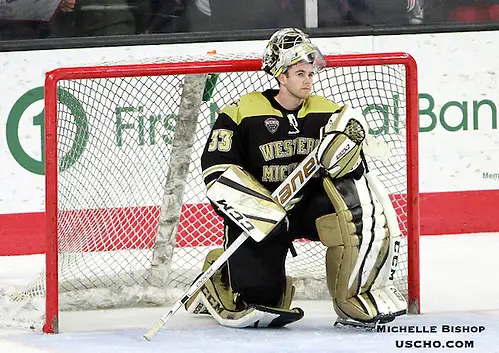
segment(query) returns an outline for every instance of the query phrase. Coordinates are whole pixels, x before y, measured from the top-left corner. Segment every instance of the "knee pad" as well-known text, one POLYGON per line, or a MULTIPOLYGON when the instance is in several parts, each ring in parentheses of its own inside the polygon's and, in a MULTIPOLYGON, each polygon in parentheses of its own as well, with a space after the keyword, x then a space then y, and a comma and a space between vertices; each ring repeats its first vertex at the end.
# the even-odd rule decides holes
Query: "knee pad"
POLYGON ((365 177, 358 180, 348 179, 333 180, 326 177, 323 182, 325 190, 335 209, 335 213, 323 216, 316 220, 316 225, 321 242, 328 247, 326 255, 326 268, 328 289, 332 297, 335 310, 340 317, 366 322, 376 321, 381 317, 388 315, 398 315, 405 313, 406 305, 405 301, 386 275, 385 267, 392 265, 388 262, 391 245, 390 230, 387 223, 384 209, 365 177))

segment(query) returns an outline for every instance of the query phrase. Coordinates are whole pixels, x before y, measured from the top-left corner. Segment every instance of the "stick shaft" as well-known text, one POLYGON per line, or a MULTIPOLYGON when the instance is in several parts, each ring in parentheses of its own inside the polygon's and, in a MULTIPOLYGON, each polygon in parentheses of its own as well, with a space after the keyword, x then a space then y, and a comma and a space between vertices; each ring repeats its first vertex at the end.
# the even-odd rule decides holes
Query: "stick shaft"
POLYGON ((154 335, 156 335, 159 331, 174 314, 216 273, 216 272, 229 258, 244 242, 249 236, 247 233, 242 233, 222 254, 191 286, 188 290, 173 306, 169 311, 158 320, 144 336, 146 340, 150 341, 154 335))

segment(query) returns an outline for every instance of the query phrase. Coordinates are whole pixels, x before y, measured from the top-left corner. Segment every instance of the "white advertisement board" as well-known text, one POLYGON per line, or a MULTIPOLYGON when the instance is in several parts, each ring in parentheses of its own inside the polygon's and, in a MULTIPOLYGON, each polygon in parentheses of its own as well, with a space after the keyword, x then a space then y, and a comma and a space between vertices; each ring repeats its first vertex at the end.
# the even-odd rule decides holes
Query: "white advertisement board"
MULTIPOLYGON (((498 84, 499 62, 494 54, 499 31, 473 33, 455 33, 345 38, 318 38, 313 40, 325 54, 384 52, 407 52, 415 58, 418 64, 419 76, 420 132, 419 136, 420 168, 420 191, 424 193, 434 193, 475 190, 499 190, 499 140, 497 131, 497 105, 499 101, 499 88, 498 84)), ((3 137, 0 141, 0 214, 44 212, 44 181, 41 145, 43 110, 43 88, 45 72, 61 67, 88 66, 116 63, 162 62, 165 57, 202 55, 214 50, 219 54, 261 53, 266 41, 207 43, 36 51, 0 53, 0 65, 2 101, 0 108, 0 125, 3 137)))

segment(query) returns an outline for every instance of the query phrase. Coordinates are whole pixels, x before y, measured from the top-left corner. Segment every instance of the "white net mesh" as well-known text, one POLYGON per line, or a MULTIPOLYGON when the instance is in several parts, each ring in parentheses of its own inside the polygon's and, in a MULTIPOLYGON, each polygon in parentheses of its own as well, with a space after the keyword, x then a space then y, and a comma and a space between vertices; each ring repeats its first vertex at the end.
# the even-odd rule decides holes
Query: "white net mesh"
MULTIPOLYGON (((169 75, 61 80, 58 85, 57 131, 58 175, 58 216, 59 288, 61 309, 113 308, 122 306, 164 304, 176 299, 186 290, 200 270, 206 253, 222 243, 222 222, 209 205, 201 175, 200 156, 219 109, 238 99, 243 94, 277 86, 275 80, 261 71, 227 72, 221 67, 212 74, 186 76, 182 74, 169 75)), ((375 170, 390 194, 403 234, 407 236, 406 95, 405 69, 403 65, 328 67, 315 78, 314 91, 336 102, 362 108, 370 125, 371 146, 378 158, 368 158, 370 168, 375 170)), ((325 280, 325 248, 319 243, 298 240, 295 245, 298 256, 287 260, 287 272, 296 279, 297 298, 329 298, 325 280)), ((395 282, 403 293, 407 293, 407 245, 404 241, 395 282)), ((45 277, 43 273, 23 291, 23 298, 43 297, 45 292, 45 277)), ((217 56, 209 56, 208 60, 218 60, 217 56)))

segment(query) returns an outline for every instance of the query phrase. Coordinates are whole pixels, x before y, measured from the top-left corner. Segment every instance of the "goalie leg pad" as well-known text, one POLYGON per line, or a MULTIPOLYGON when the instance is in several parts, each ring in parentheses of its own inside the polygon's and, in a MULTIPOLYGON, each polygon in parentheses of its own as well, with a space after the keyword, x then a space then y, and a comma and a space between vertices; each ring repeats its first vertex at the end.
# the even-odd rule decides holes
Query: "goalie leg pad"
MULTIPOLYGON (((304 314, 303 310, 299 308, 289 309, 294 295, 294 289, 291 278, 286 278, 286 284, 284 292, 276 308, 253 304, 247 305, 239 300, 237 295, 233 292, 231 287, 223 282, 221 274, 219 270, 189 301, 186 305, 187 312, 196 313, 208 313, 222 326, 237 328, 256 327, 281 327, 298 320, 302 318, 304 314)), ((206 270, 221 254, 223 249, 211 250, 208 255, 203 270, 206 270)))
MULTIPOLYGON (((202 301, 200 295, 201 290, 199 290, 186 302, 185 307, 186 311, 190 314, 209 315, 209 311, 202 301)), ((206 257, 202 268, 202 272, 205 272, 222 254, 224 250, 223 248, 218 248, 209 251, 206 257)), ((221 274, 221 269, 213 276, 215 277, 220 276, 220 281, 222 281, 221 274)), ((193 281, 194 283, 202 273, 193 281)))
POLYGON ((359 180, 343 179, 333 181, 329 178, 324 178, 324 187, 335 209, 336 213, 317 218, 316 224, 320 239, 328 248, 326 258, 326 264, 328 287, 333 300, 335 310, 340 317, 352 319, 363 322, 374 322, 391 315, 399 315, 405 313, 406 305, 404 298, 393 285, 388 274, 391 270, 390 250, 391 246, 390 233, 382 205, 370 187, 367 179, 363 177, 359 180))

